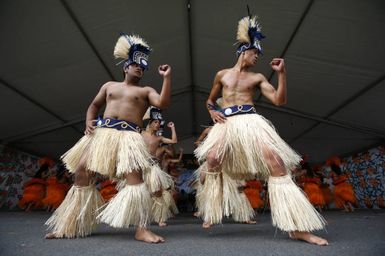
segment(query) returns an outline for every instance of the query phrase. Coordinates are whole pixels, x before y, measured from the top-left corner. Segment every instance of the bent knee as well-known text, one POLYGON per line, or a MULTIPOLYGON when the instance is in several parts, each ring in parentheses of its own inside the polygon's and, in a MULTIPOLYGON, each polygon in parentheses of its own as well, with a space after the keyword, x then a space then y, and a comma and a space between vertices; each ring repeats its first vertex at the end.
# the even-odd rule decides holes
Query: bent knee
POLYGON ((211 153, 207 156, 206 161, 208 166, 207 166, 209 170, 213 168, 215 168, 219 166, 220 164, 220 162, 218 158, 215 153, 211 153))
POLYGON ((126 172, 125 177, 127 181, 127 184, 132 185, 134 185, 139 184, 145 182, 143 181, 142 172, 140 171, 133 171, 128 173, 127 174, 126 172))

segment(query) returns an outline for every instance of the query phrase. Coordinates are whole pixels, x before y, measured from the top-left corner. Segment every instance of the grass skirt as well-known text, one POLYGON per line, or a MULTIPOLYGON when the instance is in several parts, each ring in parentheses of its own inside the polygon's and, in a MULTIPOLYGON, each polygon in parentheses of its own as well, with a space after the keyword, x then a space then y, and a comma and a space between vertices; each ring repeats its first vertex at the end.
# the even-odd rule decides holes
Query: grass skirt
POLYGON ((223 187, 223 210, 224 216, 228 217, 231 215, 235 222, 247 222, 252 220, 255 218, 255 214, 254 210, 251 205, 244 192, 239 191, 239 187, 244 185, 241 181, 234 180, 224 173, 222 173, 223 187))
POLYGON ((97 223, 96 217, 100 208, 103 204, 103 200, 100 195, 100 194, 93 185, 84 187, 74 186, 68 191, 67 195, 62 203, 45 223, 52 231, 57 238, 66 238, 83 237, 91 234, 97 223))
POLYGON ((197 183, 197 190, 196 203, 199 213, 205 223, 218 224, 222 222, 223 217, 231 217, 238 222, 246 222, 254 219, 255 215, 254 211, 244 193, 239 191, 239 186, 243 185, 240 181, 231 179, 227 174, 220 172, 208 172, 206 168, 206 164, 203 164, 197 171, 206 173, 204 184, 200 183, 200 175, 196 175, 197 183))
POLYGON ((196 204, 198 208, 200 215, 204 222, 214 224, 218 224, 222 222, 223 214, 223 210, 222 206, 223 200, 222 201, 223 196, 222 185, 222 176, 220 172, 206 172, 206 175, 204 184, 200 183, 199 178, 198 181, 199 183, 196 196, 196 204))
POLYGON ((151 193, 153 193, 161 190, 165 190, 171 187, 173 187, 173 180, 171 176, 165 172, 161 170, 161 169, 158 164, 154 163, 150 168, 149 171, 145 172, 144 176, 144 180, 151 193))
POLYGON ((163 195, 159 197, 153 197, 153 202, 152 209, 151 211, 153 220, 158 223, 165 222, 171 217, 172 217, 172 214, 168 204, 167 204, 163 195))
POLYGON ((74 173, 82 157, 86 155, 87 159, 86 168, 91 171, 99 173, 110 178, 117 177, 122 177, 125 173, 134 171, 135 170, 147 170, 150 166, 150 159, 151 157, 140 133, 131 131, 121 131, 110 128, 96 128, 92 134, 83 136, 73 147, 62 156, 62 159, 66 167, 70 172, 74 173))
POLYGON ((173 215, 175 215, 179 213, 179 211, 177 207, 174 199, 172 193, 173 190, 170 189, 168 190, 163 191, 163 197, 165 201, 173 215))
POLYGON ((282 230, 287 232, 296 231, 304 231, 311 232, 311 231, 323 229, 325 225, 325 220, 315 209, 310 203, 306 196, 292 180, 289 174, 284 176, 276 177, 269 177, 268 188, 270 203, 273 226, 275 226, 282 230))
POLYGON ((267 158, 273 157, 277 163, 284 166, 289 173, 302 159, 277 133, 275 129, 270 122, 259 114, 244 114, 227 117, 226 123, 216 123, 213 127, 204 141, 194 152, 199 161, 203 162, 211 151, 214 150, 216 158, 222 162, 222 171, 226 173, 231 177, 235 179, 252 179, 256 176, 266 179, 269 175, 269 170, 267 158))
POLYGON ((145 183, 138 184, 132 185, 127 184, 111 199, 103 211, 98 215, 98 219, 107 224, 113 227, 120 228, 127 228, 131 225, 141 227, 145 227, 151 220, 150 216, 150 212, 152 204, 152 200, 149 192, 147 187, 145 183))

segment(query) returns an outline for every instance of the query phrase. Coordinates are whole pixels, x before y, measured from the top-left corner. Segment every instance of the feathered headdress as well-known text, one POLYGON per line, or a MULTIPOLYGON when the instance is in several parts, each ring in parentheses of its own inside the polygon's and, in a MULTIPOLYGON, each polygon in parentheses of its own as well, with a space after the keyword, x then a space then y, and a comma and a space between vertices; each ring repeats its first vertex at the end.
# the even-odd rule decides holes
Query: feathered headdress
POLYGON ((156 108, 157 107, 150 106, 147 110, 144 116, 143 115, 143 120, 163 120, 162 114, 160 109, 156 108))
POLYGON ((118 40, 114 49, 114 55, 116 59, 123 59, 120 63, 124 62, 124 68, 125 68, 133 63, 137 63, 144 69, 148 69, 148 60, 151 49, 145 40, 137 35, 133 35, 121 34, 118 40))
POLYGON ((165 120, 164 120, 162 115, 161 110, 155 107, 152 106, 148 108, 144 116, 143 115, 143 119, 145 122, 145 126, 148 126, 151 122, 155 120, 159 120, 160 124, 160 129, 158 132, 159 134, 157 135, 161 135, 163 133, 163 129, 165 124, 165 120))
POLYGON ((257 16, 252 16, 248 7, 248 13, 249 15, 241 19, 238 23, 237 38, 237 42, 239 45, 237 51, 237 57, 243 52, 250 49, 257 49, 259 53, 262 53, 261 40, 266 37, 261 33, 261 26, 257 20, 257 16))

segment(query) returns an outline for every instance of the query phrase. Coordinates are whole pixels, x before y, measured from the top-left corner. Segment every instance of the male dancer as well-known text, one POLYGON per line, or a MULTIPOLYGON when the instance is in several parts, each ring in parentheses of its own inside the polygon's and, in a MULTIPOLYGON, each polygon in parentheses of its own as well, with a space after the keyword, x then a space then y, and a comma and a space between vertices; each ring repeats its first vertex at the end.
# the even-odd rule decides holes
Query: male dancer
POLYGON ((149 110, 149 122, 145 131, 141 133, 152 157, 155 163, 151 167, 151 171, 149 175, 146 175, 145 181, 147 183, 153 198, 154 202, 152 209, 153 220, 161 227, 167 226, 166 220, 174 215, 172 214, 170 207, 173 202, 170 191, 173 186, 173 182, 172 177, 167 174, 165 170, 161 171, 161 164, 162 156, 159 152, 160 146, 161 143, 172 144, 177 144, 177 136, 174 123, 170 121, 167 125, 171 130, 171 139, 158 134, 161 126, 161 122, 163 121, 160 109, 152 107, 149 110))
POLYGON ((142 176, 149 170, 151 157, 140 133, 142 125, 142 118, 148 107, 152 105, 162 109, 167 107, 170 103, 171 91, 171 68, 168 64, 159 66, 158 71, 163 78, 163 85, 160 95, 152 87, 138 85, 148 64, 148 56, 151 50, 148 44, 141 37, 134 35, 122 35, 118 40, 114 50, 114 57, 123 59, 123 69, 125 77, 122 82, 111 81, 103 85, 87 110, 85 134, 74 147, 64 154, 62 158, 68 170, 75 174, 75 183, 60 206, 46 223, 53 232, 46 234, 46 238, 66 238, 83 237, 91 234, 92 230, 99 220, 112 226, 120 228, 132 225, 136 226, 135 239, 150 243, 164 242, 164 238, 149 231, 146 226, 151 220, 150 212, 152 205, 150 194, 142 176), (99 211, 102 201, 99 193, 95 188, 91 180, 93 173, 99 173, 110 178, 117 178, 126 181, 125 185, 115 197, 111 199, 103 211, 99 211), (99 111, 104 105, 106 106, 103 117, 98 119, 95 127, 95 120, 99 111))
POLYGON ((217 223, 222 215, 220 201, 216 199, 221 197, 220 180, 217 173, 221 171, 234 179, 249 179, 258 176, 262 178, 268 178, 269 186, 269 194, 273 225, 284 231, 289 232, 290 238, 303 240, 310 243, 321 245, 328 245, 326 240, 309 232, 324 228, 325 223, 323 219, 293 182, 289 172, 298 164, 301 158, 282 140, 268 121, 257 113, 253 104, 253 99, 256 89, 260 89, 262 94, 275 105, 283 105, 286 101, 286 73, 283 59, 274 58, 269 65, 278 73, 278 89, 274 88, 262 74, 249 71, 256 63, 262 50, 260 42, 264 37, 261 33, 261 28, 254 17, 249 16, 239 20, 237 38, 239 45, 237 52, 238 59, 234 67, 222 70, 216 74, 211 92, 207 101, 207 108, 215 124, 205 140, 195 151, 197 157, 201 162, 206 161, 207 170, 202 172, 203 190, 206 190, 206 199, 201 199, 204 203, 198 204, 203 208, 199 209, 205 222, 217 223), (215 111, 214 103, 222 92, 223 104, 221 111, 215 111))

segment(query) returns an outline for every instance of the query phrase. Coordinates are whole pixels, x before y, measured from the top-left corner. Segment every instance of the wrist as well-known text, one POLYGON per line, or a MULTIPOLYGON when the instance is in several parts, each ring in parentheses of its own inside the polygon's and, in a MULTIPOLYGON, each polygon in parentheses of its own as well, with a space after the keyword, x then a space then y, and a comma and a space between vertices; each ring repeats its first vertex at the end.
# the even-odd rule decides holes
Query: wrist
POLYGON ((214 110, 215 112, 216 108, 215 105, 210 103, 207 103, 207 107, 208 111, 214 110))

